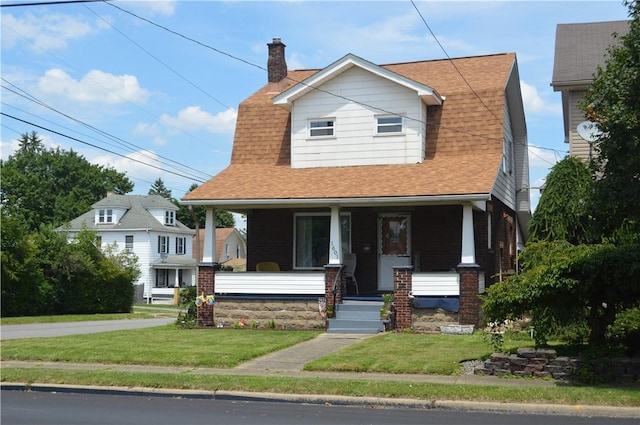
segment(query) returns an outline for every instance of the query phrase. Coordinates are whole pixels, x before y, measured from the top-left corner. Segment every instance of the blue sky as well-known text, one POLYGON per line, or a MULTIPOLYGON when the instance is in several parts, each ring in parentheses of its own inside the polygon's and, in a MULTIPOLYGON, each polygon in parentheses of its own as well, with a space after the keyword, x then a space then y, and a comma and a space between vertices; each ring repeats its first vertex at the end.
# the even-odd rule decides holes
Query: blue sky
MULTIPOLYGON (((238 104, 266 83, 267 43, 277 36, 287 45, 286 58, 289 69, 322 68, 350 52, 378 64, 511 52, 517 53, 528 131, 531 186, 540 186, 551 166, 568 152, 563 136, 560 94, 551 89, 556 24, 627 19, 627 10, 620 1, 414 1, 444 50, 437 43, 410 0, 402 1, 283 1, 150 1, 45 5, 2 8, 1 110, 6 114, 54 131, 45 130, 1 115, 1 155, 4 160, 16 149, 16 139, 23 133, 36 130, 48 146, 72 149, 91 161, 125 172, 135 185, 134 194, 146 194, 156 178, 162 178, 174 197, 181 198, 192 183, 200 183, 224 169, 229 163, 238 104)), ((25 2, 29 0, 2 1, 3 6, 25 2)), ((538 191, 533 191, 533 204, 537 203, 538 191)))

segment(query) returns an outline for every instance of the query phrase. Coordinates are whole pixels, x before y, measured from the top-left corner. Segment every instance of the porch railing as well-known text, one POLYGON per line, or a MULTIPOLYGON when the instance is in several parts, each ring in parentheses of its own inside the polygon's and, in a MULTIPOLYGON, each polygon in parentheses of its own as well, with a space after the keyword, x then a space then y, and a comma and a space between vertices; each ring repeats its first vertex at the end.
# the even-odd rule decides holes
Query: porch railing
POLYGON ((456 272, 414 272, 412 276, 412 294, 415 296, 460 296, 460 275, 456 272))
POLYGON ((240 294, 263 295, 315 295, 322 296, 325 292, 325 276, 323 271, 315 272, 217 272, 215 276, 215 290, 216 294, 240 294))

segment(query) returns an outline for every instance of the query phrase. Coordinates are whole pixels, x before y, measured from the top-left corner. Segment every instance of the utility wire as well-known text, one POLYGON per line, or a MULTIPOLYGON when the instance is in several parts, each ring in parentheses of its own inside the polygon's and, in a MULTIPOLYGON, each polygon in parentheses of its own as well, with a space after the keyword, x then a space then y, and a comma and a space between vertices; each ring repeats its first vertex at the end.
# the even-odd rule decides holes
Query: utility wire
MULTIPOLYGON (((5 86, 2 86, 2 88, 27 99, 37 104, 63 116, 68 119, 96 132, 114 141, 125 148, 135 152, 133 148, 137 149, 140 154, 153 160, 157 159, 149 156, 146 149, 117 137, 62 112, 54 108, 13 84, 1 76, 0 78, 4 81, 14 87, 22 93, 5 86)), ((211 176, 203 172, 186 165, 157 154, 158 157, 169 162, 158 161, 164 165, 171 166, 174 164, 179 166, 186 170, 189 170, 206 177, 206 178, 210 178, 211 176)))
POLYGON ((234 109, 213 96, 197 85, 176 70, 156 56, 149 51, 130 37, 115 27, 112 23, 105 19, 94 11, 88 6, 84 5, 84 7, 105 23, 148 55, 154 59, 172 72, 186 82, 204 94, 217 103, 224 107, 228 109, 234 109))
POLYGON ((79 139, 54 130, 14 116, 1 111, 0 110, 0 115, 2 115, 15 120, 35 127, 69 139, 83 144, 121 157, 159 170, 168 173, 191 180, 195 180, 200 183, 204 183, 205 180, 195 179, 191 176, 189 176, 159 167, 124 155, 119 153, 79 139))
POLYGON ((56 0, 52 1, 48 1, 28 2, 4 4, 0 4, 0 8, 11 7, 16 7, 37 6, 55 5, 62 4, 87 3, 94 2, 101 2, 112 1, 110 0, 56 0))

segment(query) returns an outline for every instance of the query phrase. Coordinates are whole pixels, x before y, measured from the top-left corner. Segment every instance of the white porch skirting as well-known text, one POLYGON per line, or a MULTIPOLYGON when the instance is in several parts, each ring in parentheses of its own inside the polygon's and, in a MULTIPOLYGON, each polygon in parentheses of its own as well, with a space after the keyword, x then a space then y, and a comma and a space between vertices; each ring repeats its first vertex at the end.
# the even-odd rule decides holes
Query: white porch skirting
POLYGON ((240 294, 263 295, 316 295, 323 296, 325 293, 325 275, 323 271, 315 272, 216 272, 215 277, 215 290, 216 294, 240 294))
POLYGON ((412 295, 417 296, 460 296, 460 275, 456 272, 414 272, 412 276, 412 295))

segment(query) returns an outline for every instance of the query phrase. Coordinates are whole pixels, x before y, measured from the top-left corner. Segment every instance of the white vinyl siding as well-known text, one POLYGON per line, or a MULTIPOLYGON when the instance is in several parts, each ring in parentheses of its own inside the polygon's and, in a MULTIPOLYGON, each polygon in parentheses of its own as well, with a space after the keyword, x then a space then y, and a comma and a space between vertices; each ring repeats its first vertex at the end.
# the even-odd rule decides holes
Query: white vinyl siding
MULTIPOLYGON (((516 181, 514 173, 509 171, 509 167, 513 167, 514 155, 514 144, 509 111, 507 100, 505 98, 504 123, 504 138, 502 142, 503 150, 503 158, 500 164, 495 165, 500 167, 497 171, 493 194, 497 197, 508 207, 513 210, 516 210, 516 181)), ((520 144, 525 144, 521 140, 520 144)), ((495 142, 500 144, 500 141, 495 142)))
POLYGON ((424 158, 424 149, 426 109, 415 91, 400 86, 386 79, 374 75, 360 68, 353 67, 323 85, 323 91, 312 91, 295 101, 292 112, 292 168, 299 168, 391 164, 413 164, 422 162, 424 158), (403 119, 404 132, 379 135, 377 131, 377 116, 393 116, 389 114, 400 114, 407 118, 403 119), (334 119, 334 138, 309 138, 308 122, 326 120, 334 119), (328 93, 337 93, 353 101, 347 101, 342 97, 334 96, 328 93))

